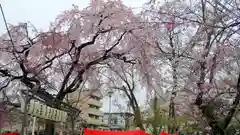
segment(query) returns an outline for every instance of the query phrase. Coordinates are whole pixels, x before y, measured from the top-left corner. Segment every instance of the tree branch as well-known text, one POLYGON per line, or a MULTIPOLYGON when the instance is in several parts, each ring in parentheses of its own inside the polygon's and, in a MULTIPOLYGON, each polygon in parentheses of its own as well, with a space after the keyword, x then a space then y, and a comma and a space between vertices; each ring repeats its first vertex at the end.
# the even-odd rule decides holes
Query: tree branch
POLYGON ((228 126, 232 119, 232 118, 234 115, 236 111, 240 101, 240 72, 238 76, 237 86, 236 91, 237 89, 237 93, 232 105, 231 106, 230 110, 224 120, 224 124, 223 128, 224 130, 227 129, 228 126))

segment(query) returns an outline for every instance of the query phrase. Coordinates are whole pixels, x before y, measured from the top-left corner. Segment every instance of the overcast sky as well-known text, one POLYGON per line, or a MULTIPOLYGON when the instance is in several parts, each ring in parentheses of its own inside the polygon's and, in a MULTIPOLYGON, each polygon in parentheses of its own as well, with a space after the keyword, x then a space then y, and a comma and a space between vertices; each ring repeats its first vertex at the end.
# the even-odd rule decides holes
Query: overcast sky
MULTIPOLYGON (((55 17, 60 13, 63 11, 71 8, 73 4, 77 5, 81 8, 83 8, 87 6, 89 2, 89 0, 0 0, 1 3, 4 10, 5 15, 7 22, 14 25, 20 22, 25 22, 30 21, 36 28, 46 30, 48 27, 51 21, 54 21, 55 17)), ((143 3, 144 3, 148 0, 123 0, 124 4, 128 6, 133 7, 136 12, 140 10, 143 3)), ((1 34, 6 31, 3 20, 2 16, 1 14, 0 21, 0 34, 1 34)), ((106 113, 109 109, 109 105, 107 96, 104 100, 104 104, 103 109, 106 113)), ((144 101, 143 98, 146 96, 142 96, 146 94, 142 91, 137 94, 137 96, 142 100, 138 101, 143 105, 144 101)), ((112 106, 112 111, 117 112, 115 111, 119 111, 119 108, 115 106, 116 107, 112 106)), ((121 99, 117 98, 118 101, 122 101, 121 99)))
MULTIPOLYGON (((5 15, 7 19, 7 22, 12 24, 16 24, 19 22, 24 22, 29 21, 33 24, 38 28, 46 29, 49 25, 50 22, 54 20, 57 15, 63 11, 71 8, 73 4, 77 5, 81 8, 85 7, 89 4, 89 0, 0 0, 1 3, 4 9, 5 15)), ((139 9, 143 3, 144 3, 148 0, 123 0, 124 4, 139 9)), ((1 33, 6 30, 5 29, 2 17, 0 19, 0 33, 1 33)))

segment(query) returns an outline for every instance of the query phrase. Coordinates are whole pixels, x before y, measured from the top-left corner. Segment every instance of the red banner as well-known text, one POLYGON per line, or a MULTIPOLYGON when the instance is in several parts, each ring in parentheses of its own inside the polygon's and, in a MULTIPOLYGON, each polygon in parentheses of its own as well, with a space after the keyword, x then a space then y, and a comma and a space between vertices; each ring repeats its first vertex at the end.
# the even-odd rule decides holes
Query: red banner
MULTIPOLYGON (((141 130, 137 130, 123 131, 118 131, 102 130, 97 130, 89 129, 85 128, 84 131, 84 135, 151 135, 141 130)), ((160 131, 162 132, 158 135, 178 135, 176 134, 168 134, 168 133, 164 131, 160 131)))
POLYGON ((123 131, 112 131, 102 130, 98 130, 86 129, 85 127, 84 131, 84 135, 151 135, 141 130, 137 130, 123 131))
POLYGON ((20 135, 20 133, 16 132, 12 132, 10 133, 0 134, 3 135, 20 135))
MULTIPOLYGON (((160 135, 171 135, 171 134, 166 133, 168 132, 162 131, 161 130, 160 135)), ((173 134, 173 135, 177 135, 178 134, 173 134)))

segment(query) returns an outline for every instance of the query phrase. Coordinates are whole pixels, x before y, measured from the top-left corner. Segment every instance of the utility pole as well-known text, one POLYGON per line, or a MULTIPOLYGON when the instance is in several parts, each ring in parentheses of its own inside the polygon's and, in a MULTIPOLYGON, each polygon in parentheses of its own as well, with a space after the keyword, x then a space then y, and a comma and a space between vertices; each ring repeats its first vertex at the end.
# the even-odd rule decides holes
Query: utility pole
POLYGON ((108 120, 108 125, 111 130, 111 105, 112 107, 111 99, 113 92, 114 91, 108 91, 109 101, 109 113, 108 117, 109 115, 108 120))
POLYGON ((130 106, 130 101, 128 101, 127 104, 127 112, 125 114, 125 130, 128 130, 130 125, 129 124, 129 119, 131 116, 130 112, 131 114, 130 106))
POLYGON ((157 135, 158 134, 157 131, 157 124, 158 126, 157 122, 157 118, 158 116, 156 115, 159 115, 158 112, 157 108, 158 110, 157 103, 157 96, 156 91, 154 91, 154 95, 153 106, 153 112, 154 110, 153 114, 154 116, 152 117, 154 117, 153 121, 152 125, 153 123, 153 135, 157 135))

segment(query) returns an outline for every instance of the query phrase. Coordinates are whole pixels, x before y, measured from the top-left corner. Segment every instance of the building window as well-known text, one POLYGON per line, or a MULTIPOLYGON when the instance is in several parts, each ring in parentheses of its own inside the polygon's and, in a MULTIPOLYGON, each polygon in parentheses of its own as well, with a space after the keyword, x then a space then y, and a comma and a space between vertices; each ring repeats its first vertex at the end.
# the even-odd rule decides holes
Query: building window
POLYGON ((93 95, 89 96, 93 99, 100 101, 100 98, 96 96, 93 95))
POLYGON ((92 108, 99 109, 101 108, 95 105, 89 104, 89 108, 92 108))
POLYGON ((99 119, 99 116, 91 114, 88 114, 90 118, 97 119, 99 119))
POLYGON ((112 117, 111 124, 117 125, 118 122, 117 118, 113 118, 112 117))
POLYGON ((97 126, 95 125, 90 124, 89 123, 88 128, 94 129, 97 129, 97 126))
POLYGON ((117 119, 114 119, 114 124, 117 124, 117 119))

